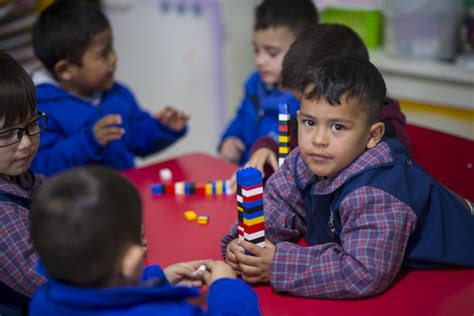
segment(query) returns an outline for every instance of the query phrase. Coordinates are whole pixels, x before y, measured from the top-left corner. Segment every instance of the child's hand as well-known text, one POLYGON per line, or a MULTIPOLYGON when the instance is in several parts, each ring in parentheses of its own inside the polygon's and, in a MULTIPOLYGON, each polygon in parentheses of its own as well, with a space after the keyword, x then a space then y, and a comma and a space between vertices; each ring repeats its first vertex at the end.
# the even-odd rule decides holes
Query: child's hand
POLYGON ((239 138, 231 136, 232 137, 227 137, 222 143, 220 150, 220 157, 225 160, 235 163, 237 163, 240 161, 242 154, 246 147, 245 145, 239 138))
POLYGON ((201 260, 189 262, 179 263, 169 266, 163 270, 166 277, 168 281, 171 285, 182 285, 187 286, 198 287, 202 286, 202 274, 196 272, 200 265, 206 265, 212 260, 201 260))
POLYGON ((96 122, 93 127, 93 132, 94 136, 98 143, 102 146, 106 146, 111 141, 120 139, 125 133, 125 129, 116 126, 122 124, 122 119, 120 115, 116 114, 110 114, 103 117, 96 122))
POLYGON ((233 240, 228 244, 226 251, 226 263, 230 265, 236 273, 240 274, 240 269, 239 264, 236 257, 236 252, 240 252, 245 251, 239 246, 238 242, 239 240, 238 238, 233 240))
MULTIPOLYGON (((278 168, 278 163, 276 155, 273 151, 267 148, 260 148, 254 152, 251 156, 249 160, 243 168, 252 167, 256 168, 262 172, 262 175, 264 175, 264 167, 267 163, 272 167, 275 172, 278 168)), ((235 172, 229 180, 229 184, 232 190, 236 192, 236 174, 235 172)))
POLYGON ((254 283, 269 282, 270 278, 271 262, 275 252, 275 246, 267 239, 265 239, 266 248, 262 248, 246 241, 239 241, 239 245, 245 250, 253 254, 254 255, 246 255, 240 252, 236 252, 236 258, 239 263, 239 266, 242 273, 242 278, 249 283, 254 283))
POLYGON ((203 272, 203 276, 205 283, 209 286, 214 282, 222 278, 236 278, 236 274, 231 266, 222 261, 219 261, 210 261, 205 263, 207 270, 203 272))
POLYGON ((275 172, 279 168, 276 154, 271 150, 267 148, 260 148, 254 152, 251 156, 248 162, 246 163, 245 167, 252 167, 256 168, 262 172, 262 176, 264 173, 264 165, 269 164, 275 172))
POLYGON ((158 121, 162 124, 166 126, 175 131, 179 131, 184 128, 189 120, 189 116, 182 112, 178 111, 172 107, 166 106, 164 110, 158 112, 155 116, 158 121))

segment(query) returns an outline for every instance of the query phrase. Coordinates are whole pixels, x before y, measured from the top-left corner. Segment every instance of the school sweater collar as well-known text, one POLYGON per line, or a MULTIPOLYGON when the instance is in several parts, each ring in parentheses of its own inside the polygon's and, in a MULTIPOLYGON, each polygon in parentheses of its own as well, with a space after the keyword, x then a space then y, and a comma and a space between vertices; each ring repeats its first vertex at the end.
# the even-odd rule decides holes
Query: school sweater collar
POLYGON ((313 174, 302 158, 298 149, 294 154, 297 154, 296 169, 296 175, 298 179, 299 185, 302 189, 311 184, 315 184, 310 192, 313 194, 328 194, 333 192, 336 190, 351 178, 364 171, 384 165, 390 165, 394 163, 394 159, 392 151, 387 141, 385 139, 375 147, 371 149, 366 150, 347 167, 341 171, 337 177, 333 179, 329 179, 319 178, 313 174))

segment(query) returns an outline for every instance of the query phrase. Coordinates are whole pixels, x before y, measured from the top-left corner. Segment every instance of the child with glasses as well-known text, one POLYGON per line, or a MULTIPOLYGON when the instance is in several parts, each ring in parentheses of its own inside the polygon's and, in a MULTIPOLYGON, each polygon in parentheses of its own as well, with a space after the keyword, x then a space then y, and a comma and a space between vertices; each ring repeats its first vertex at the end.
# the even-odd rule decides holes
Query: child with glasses
POLYGON ((45 129, 47 121, 46 115, 37 111, 36 104, 35 88, 30 77, 15 60, 5 53, 0 52, 0 237, 0 315, 20 315, 26 311, 29 300, 33 293, 46 280, 35 271, 37 256, 30 241, 28 216, 31 199, 31 194, 45 181, 43 176, 33 174, 29 169, 31 163, 38 149, 40 138, 40 132, 45 129))

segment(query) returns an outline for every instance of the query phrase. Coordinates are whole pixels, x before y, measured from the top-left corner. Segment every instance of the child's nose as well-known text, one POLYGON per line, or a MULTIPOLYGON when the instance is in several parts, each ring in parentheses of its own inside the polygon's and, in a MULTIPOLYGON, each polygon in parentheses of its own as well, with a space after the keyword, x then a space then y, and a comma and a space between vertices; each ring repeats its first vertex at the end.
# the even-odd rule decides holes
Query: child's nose
POLYGON ((328 142, 327 132, 322 128, 321 127, 317 127, 314 132, 312 140, 313 144, 319 146, 327 146, 328 142))
POLYGON ((30 136, 24 131, 23 131, 20 136, 19 150, 20 149, 29 148, 32 144, 32 142, 30 136))
POLYGON ((113 51, 109 54, 108 59, 110 64, 114 66, 116 65, 118 58, 117 52, 113 51))
POLYGON ((257 66, 264 65, 266 61, 266 58, 264 54, 262 53, 257 53, 255 56, 255 61, 257 66))

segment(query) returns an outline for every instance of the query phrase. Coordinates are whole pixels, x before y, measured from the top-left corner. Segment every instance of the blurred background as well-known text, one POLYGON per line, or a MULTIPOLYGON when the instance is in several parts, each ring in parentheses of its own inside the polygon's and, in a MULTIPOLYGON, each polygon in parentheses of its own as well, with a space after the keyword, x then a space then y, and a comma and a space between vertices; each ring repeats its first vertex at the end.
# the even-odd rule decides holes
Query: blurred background
MULTIPOLYGON (((137 163, 144 164, 192 151, 202 151, 215 155, 220 136, 240 102, 243 82, 254 68, 253 49, 251 43, 254 7, 261 1, 253 0, 98 0, 93 2, 102 8, 110 20, 114 33, 115 47, 119 57, 117 79, 131 87, 142 106, 152 112, 170 104, 192 115, 188 137, 164 151, 137 163)), ((370 50, 371 60, 383 74, 387 84, 389 95, 399 100, 409 123, 434 129, 474 141, 474 0, 315 0, 322 22, 342 23, 352 27, 363 39, 370 50)), ((52 0, 0 0, 0 49, 11 54, 31 73, 40 67, 33 54, 30 31, 38 12, 49 4, 52 0)))

